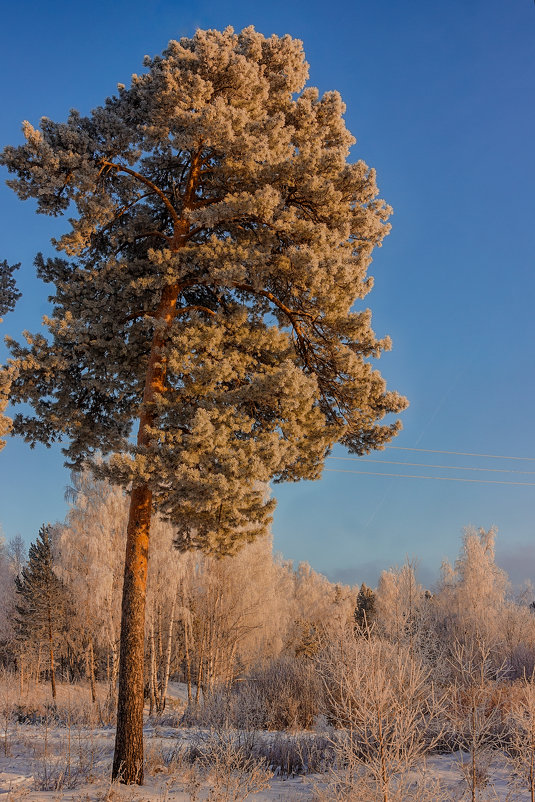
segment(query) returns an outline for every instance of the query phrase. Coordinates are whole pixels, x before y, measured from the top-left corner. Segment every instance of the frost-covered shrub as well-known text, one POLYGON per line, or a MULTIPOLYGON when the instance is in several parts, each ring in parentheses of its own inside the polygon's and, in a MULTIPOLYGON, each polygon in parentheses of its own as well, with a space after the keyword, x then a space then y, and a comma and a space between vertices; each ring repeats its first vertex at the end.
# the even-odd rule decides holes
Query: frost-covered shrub
POLYGON ((257 743, 255 749, 256 754, 265 758, 271 769, 277 774, 284 777, 323 772, 333 763, 335 757, 332 741, 325 734, 317 733, 307 733, 293 734, 277 732, 273 737, 262 737, 257 743))
POLYGON ((288 656, 282 656, 266 665, 255 669, 246 682, 254 687, 262 702, 264 727, 271 730, 300 729, 310 729, 319 713, 322 695, 321 683, 315 669, 314 663, 305 658, 295 658, 288 656))

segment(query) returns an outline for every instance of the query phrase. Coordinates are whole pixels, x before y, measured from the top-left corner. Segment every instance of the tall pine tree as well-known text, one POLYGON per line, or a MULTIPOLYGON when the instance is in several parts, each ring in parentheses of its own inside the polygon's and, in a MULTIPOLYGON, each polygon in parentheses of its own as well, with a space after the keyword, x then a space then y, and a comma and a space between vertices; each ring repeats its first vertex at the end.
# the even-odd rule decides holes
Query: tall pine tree
POLYGON ((304 88, 308 73, 301 43, 288 36, 266 38, 249 27, 237 35, 229 28, 222 32, 198 30, 194 37, 171 42, 162 55, 145 59, 146 71, 86 117, 74 110, 64 124, 43 117, 39 131, 25 122, 25 145, 4 148, 0 160, 15 177, 8 182, 21 199, 35 198, 39 212, 55 216, 68 211, 71 229, 53 243, 62 256, 37 259, 38 276, 55 287, 48 337, 28 334, 25 346, 12 341, 12 400, 30 402, 35 414, 16 416, 13 429, 34 443, 67 439, 66 455, 74 467, 92 461, 97 450, 114 456, 97 470, 131 489, 123 594, 118 715, 114 775, 128 782, 143 782, 143 671, 146 588, 151 518, 156 509, 175 523, 179 547, 228 554, 267 530, 275 503, 265 493, 266 482, 319 478, 325 456, 337 441, 359 455, 382 446, 398 432, 400 423, 381 419, 406 407, 406 400, 390 390, 369 361, 391 347, 389 338, 377 339, 371 327, 371 312, 360 303, 373 286, 366 274, 372 252, 388 231, 389 207, 378 198, 374 172, 363 161, 347 162, 353 139, 343 122, 344 105, 338 93, 304 88))

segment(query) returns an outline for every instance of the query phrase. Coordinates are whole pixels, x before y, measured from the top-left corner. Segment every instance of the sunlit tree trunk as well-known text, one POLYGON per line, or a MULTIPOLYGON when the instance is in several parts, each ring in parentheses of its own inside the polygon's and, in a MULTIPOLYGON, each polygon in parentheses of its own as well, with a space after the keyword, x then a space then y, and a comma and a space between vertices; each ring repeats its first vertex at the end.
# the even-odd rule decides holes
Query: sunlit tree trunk
POLYGON ((128 523, 122 608, 117 719, 117 725, 112 777, 123 782, 143 784, 143 721, 144 637, 146 589, 150 524, 152 509, 152 494, 147 484, 133 489, 128 523))
MULTIPOLYGON (((150 527, 152 512, 152 492, 148 484, 140 484, 132 488, 127 534, 121 620, 117 722, 112 778, 125 783, 143 784, 144 634, 150 527)), ((165 326, 164 330, 156 329, 152 343, 146 377, 137 443, 140 448, 146 447, 150 440, 149 431, 154 422, 152 406, 158 393, 165 391, 166 359, 163 353, 166 341, 165 326)), ((179 288, 177 284, 169 285, 163 290, 161 300, 154 318, 169 327, 174 317, 179 288)))

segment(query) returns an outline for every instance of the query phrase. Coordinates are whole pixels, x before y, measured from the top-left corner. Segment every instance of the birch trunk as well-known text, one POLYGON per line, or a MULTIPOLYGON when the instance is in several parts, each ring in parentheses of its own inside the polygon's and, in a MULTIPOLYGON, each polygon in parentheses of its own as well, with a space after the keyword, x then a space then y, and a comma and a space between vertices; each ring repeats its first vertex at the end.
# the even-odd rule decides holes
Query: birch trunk
POLYGON ((156 697, 156 672, 154 648, 154 627, 151 621, 150 634, 150 669, 149 684, 150 692, 149 690, 150 697, 149 712, 149 716, 152 716, 154 710, 156 697))
POLYGON ((35 686, 37 687, 40 681, 41 659, 41 653, 42 645, 43 644, 39 643, 38 648, 38 653, 36 667, 35 682, 35 686))
POLYGON ((174 595, 171 611, 168 632, 165 661, 164 672, 162 679, 161 688, 158 706, 159 712, 163 712, 165 708, 167 691, 170 672, 170 667, 172 647, 172 639, 176 602, 176 594, 174 595))
POLYGON ((185 650, 186 670, 187 692, 188 699, 188 703, 192 703, 192 694, 191 671, 191 664, 189 646, 188 628, 189 626, 188 620, 185 617, 184 622, 184 634, 185 650))
POLYGON ((93 642, 94 641, 90 640, 88 650, 88 670, 90 682, 91 693, 92 703, 95 704, 96 702, 95 671, 94 668, 94 657, 93 642))
POLYGON ((21 653, 20 660, 20 684, 19 689, 20 697, 22 697, 24 689, 24 660, 22 655, 21 653))
POLYGON ((49 643, 50 665, 50 674, 52 695, 54 702, 56 699, 56 693, 55 670, 54 658, 53 637, 52 632, 51 609, 49 603, 47 612, 48 614, 48 639, 49 643))
POLYGON ((125 783, 143 784, 143 721, 144 637, 146 589, 150 524, 152 509, 152 492, 146 484, 133 488, 127 533, 121 626, 117 723, 112 777, 125 783))
POLYGON ((203 631, 198 658, 197 689, 196 687, 195 703, 199 705, 201 689, 201 684, 203 681, 203 665, 204 657, 205 635, 203 631))

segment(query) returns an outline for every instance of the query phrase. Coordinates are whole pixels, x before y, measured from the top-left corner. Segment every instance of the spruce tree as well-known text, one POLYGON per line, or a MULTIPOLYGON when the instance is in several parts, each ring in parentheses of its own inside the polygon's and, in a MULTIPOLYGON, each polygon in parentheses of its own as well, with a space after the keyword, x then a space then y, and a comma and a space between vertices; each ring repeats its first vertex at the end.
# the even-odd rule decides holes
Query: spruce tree
POLYGON ((46 644, 49 654, 51 687, 53 699, 56 700, 55 665, 55 649, 59 638, 64 628, 66 598, 64 586, 54 573, 51 536, 51 527, 43 525, 35 542, 30 545, 28 561, 22 568, 20 575, 15 576, 16 591, 18 598, 15 620, 18 638, 27 644, 32 643, 37 645, 46 644))
POLYGON ((304 88, 308 71, 300 41, 287 36, 266 38, 249 27, 237 35, 229 28, 222 32, 198 30, 194 37, 171 42, 161 56, 145 59, 146 71, 86 117, 73 110, 65 124, 42 118, 39 130, 24 123, 25 145, 4 148, 0 160, 15 177, 8 182, 21 199, 35 198, 39 212, 56 216, 68 210, 71 228, 54 243, 61 256, 36 259, 38 276, 54 287, 48 336, 27 334, 25 346, 11 340, 12 400, 29 402, 35 413, 16 415, 13 429, 32 443, 65 440, 68 463, 75 467, 92 462, 97 451, 112 457, 94 469, 131 490, 123 595, 117 735, 113 774, 127 782, 142 782, 143 660, 145 598, 151 515, 156 509, 176 525, 178 547, 223 555, 267 531, 275 502, 265 494, 265 482, 320 478, 324 458, 336 441, 359 455, 381 447, 397 433, 400 423, 381 419, 406 407, 405 399, 391 391, 369 361, 391 346, 389 338, 378 339, 371 328, 371 313, 360 303, 373 285, 366 273, 373 251, 388 231, 389 207, 377 197, 375 174, 363 161, 347 162, 353 139, 343 122, 344 105, 338 93, 304 88))

